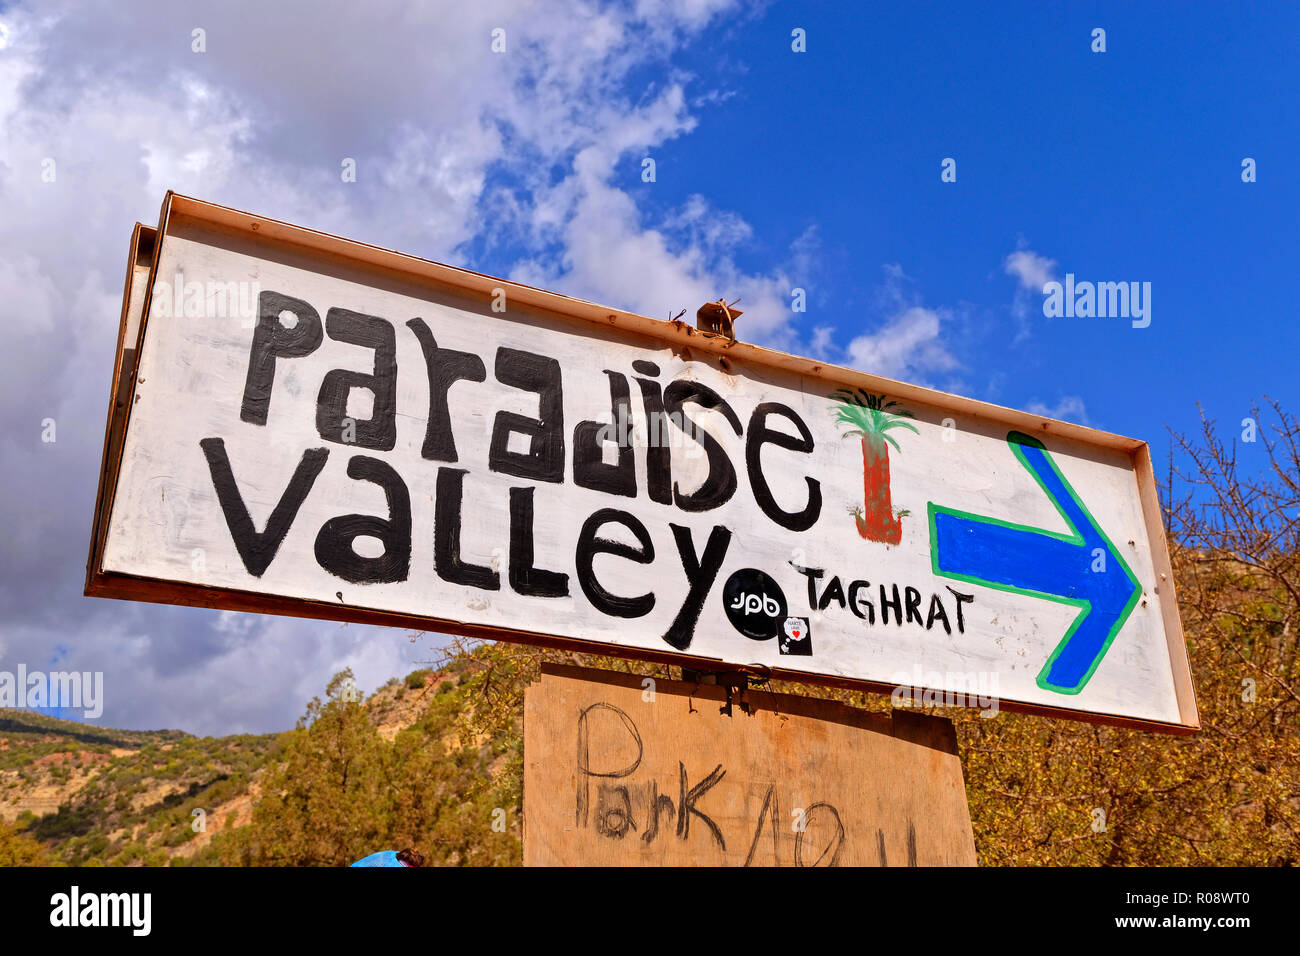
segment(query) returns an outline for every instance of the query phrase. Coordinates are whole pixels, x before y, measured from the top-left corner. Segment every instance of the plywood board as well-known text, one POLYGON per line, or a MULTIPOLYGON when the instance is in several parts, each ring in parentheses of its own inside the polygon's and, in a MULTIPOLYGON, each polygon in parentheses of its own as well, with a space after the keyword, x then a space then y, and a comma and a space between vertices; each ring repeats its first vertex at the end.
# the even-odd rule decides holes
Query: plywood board
POLYGON ((895 711, 892 719, 823 700, 747 691, 728 706, 723 687, 637 677, 581 668, 549 666, 525 696, 524 860, 526 865, 883 866, 975 865, 975 851, 953 727, 946 719, 895 711))
POLYGON ((815 362, 196 201, 169 195, 155 236, 138 346, 116 391, 87 580, 87 594, 417 627, 878 690, 923 689, 951 704, 985 706, 1186 733, 1199 725, 1145 443, 815 362))

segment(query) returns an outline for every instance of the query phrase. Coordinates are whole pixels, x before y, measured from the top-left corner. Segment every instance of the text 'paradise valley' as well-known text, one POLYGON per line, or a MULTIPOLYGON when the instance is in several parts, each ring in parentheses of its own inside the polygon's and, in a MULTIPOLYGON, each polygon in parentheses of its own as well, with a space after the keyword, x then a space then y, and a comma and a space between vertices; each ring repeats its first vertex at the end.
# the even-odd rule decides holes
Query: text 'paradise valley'
MULTIPOLYGON (((544 354, 502 346, 495 349, 492 373, 499 384, 537 395, 536 417, 498 409, 492 421, 486 469, 524 482, 509 488, 509 550, 505 581, 519 595, 561 599, 571 595, 570 573, 536 566, 533 533, 537 488, 565 482, 609 496, 611 505, 575 517, 574 578, 585 599, 599 612, 617 618, 641 618, 656 606, 656 593, 614 593, 594 572, 594 559, 604 554, 645 566, 657 560, 653 537, 638 516, 612 505, 644 494, 651 502, 687 513, 709 512, 731 500, 739 488, 737 467, 717 438, 691 418, 702 408, 744 442, 743 465, 754 504, 770 522, 790 532, 805 532, 816 524, 824 505, 821 481, 803 473, 801 500, 779 504, 762 467, 766 446, 809 457, 815 448, 811 430, 793 407, 774 401, 756 403, 745 420, 719 392, 695 380, 659 381, 660 369, 651 360, 632 360, 630 372, 603 368, 612 422, 643 421, 651 437, 645 448, 636 448, 627 431, 593 419, 565 425, 561 362, 544 354), (670 428, 684 432, 704 456, 704 477, 693 490, 684 491, 674 472, 670 428)), ((316 429, 322 441, 375 453, 391 452, 397 445, 397 326, 387 318, 331 307, 323 320, 310 303, 278 292, 262 291, 239 415, 244 424, 264 428, 274 399, 277 363, 311 355, 328 339, 373 351, 372 372, 333 368, 322 379, 316 404, 316 429), (374 395, 370 418, 358 421, 348 415, 348 397, 358 388, 374 395)), ((429 393, 420 456, 439 465, 434 476, 433 569, 445 582, 488 591, 502 590, 501 571, 463 558, 461 550, 462 516, 472 469, 461 464, 447 395, 457 383, 485 383, 488 367, 480 355, 440 346, 422 317, 404 323, 422 352, 429 393)), ((406 581, 412 570, 412 515, 409 485, 383 457, 356 452, 346 462, 348 478, 377 485, 386 496, 388 515, 346 514, 326 520, 315 538, 314 555, 322 570, 359 586, 406 581), (357 539, 377 539, 383 553, 368 545, 358 551, 357 539)), ((261 532, 254 525, 222 437, 199 440, 228 529, 247 572, 258 578, 266 572, 330 456, 329 447, 305 448, 261 532)), ((662 639, 680 651, 689 647, 701 611, 732 544, 732 529, 716 523, 700 541, 689 526, 668 522, 687 591, 662 639)), ((850 598, 822 595, 821 610, 832 599, 866 621, 856 591, 850 598)), ((927 630, 938 616, 946 631, 950 620, 936 594, 927 610, 927 630)), ((922 623, 909 586, 905 599, 907 623, 922 623)), ((961 603, 972 598, 952 592, 957 601, 953 618, 962 630, 961 603)), ((882 625, 890 620, 882 585, 882 625)), ((895 600, 895 624, 905 622, 895 600)), ((782 455, 782 467, 790 470, 792 459, 782 455)), ((810 602, 817 596, 809 576, 810 602)))

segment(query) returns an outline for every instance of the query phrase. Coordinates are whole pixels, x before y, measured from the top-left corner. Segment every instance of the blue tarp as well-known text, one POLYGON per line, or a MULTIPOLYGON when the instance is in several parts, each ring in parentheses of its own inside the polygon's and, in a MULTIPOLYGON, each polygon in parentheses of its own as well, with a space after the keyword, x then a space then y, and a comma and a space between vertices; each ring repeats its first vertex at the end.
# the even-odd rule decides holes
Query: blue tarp
POLYGON ((406 865, 397 859, 397 851, 380 851, 367 856, 351 865, 351 867, 405 867, 406 865))

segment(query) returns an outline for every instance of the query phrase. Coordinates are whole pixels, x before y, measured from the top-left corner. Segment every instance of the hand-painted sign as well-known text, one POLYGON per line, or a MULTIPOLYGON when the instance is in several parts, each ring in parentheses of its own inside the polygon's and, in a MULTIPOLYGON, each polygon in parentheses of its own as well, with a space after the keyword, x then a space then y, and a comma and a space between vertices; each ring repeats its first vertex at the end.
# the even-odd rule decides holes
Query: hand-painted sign
POLYGON ((977 862, 955 733, 950 720, 898 710, 888 715, 853 709, 833 701, 747 690, 741 698, 726 688, 558 665, 544 665, 541 679, 526 690, 524 709, 523 833, 525 865, 798 866, 974 866, 977 862))
POLYGON ((660 322, 169 194, 158 231, 136 229, 87 586, 91 594, 412 626, 861 687, 927 703, 976 703, 1177 731, 1196 727, 1196 713, 1145 444, 774 352, 674 323, 660 322))

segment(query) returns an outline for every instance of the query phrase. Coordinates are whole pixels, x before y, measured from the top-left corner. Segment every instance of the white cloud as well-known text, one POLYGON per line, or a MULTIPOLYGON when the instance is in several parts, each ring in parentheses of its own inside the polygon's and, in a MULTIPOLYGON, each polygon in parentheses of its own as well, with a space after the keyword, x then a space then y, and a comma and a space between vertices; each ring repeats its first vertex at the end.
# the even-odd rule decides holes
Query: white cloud
MULTIPOLYGON (((931 375, 956 371, 962 366, 950 349, 954 313, 951 309, 926 307, 912 288, 913 281, 898 263, 886 263, 882 267, 886 279, 873 293, 871 311, 885 317, 874 329, 852 338, 839 361, 876 375, 923 384, 932 384, 931 375)), ((814 344, 826 347, 829 337, 814 330, 814 344)))
POLYGON ((1020 288, 1041 294, 1043 285, 1056 279, 1056 261, 1040 255, 1029 249, 1019 249, 1005 257, 1004 268, 1006 273, 1018 279, 1020 288))
POLYGON ((749 228, 725 217, 713 219, 700 201, 691 201, 660 228, 648 228, 632 197, 607 182, 608 174, 588 155, 572 184, 575 196, 570 215, 560 231, 560 252, 522 264, 513 277, 530 284, 561 289, 569 294, 658 317, 686 308, 691 316, 698 305, 723 295, 730 301, 742 299, 743 314, 737 330, 745 340, 771 343, 781 341, 791 316, 788 297, 791 283, 783 274, 765 275, 746 273, 735 265, 729 251, 749 228), (681 229, 684 222, 698 221, 699 229, 681 229))
POLYGON ((914 380, 933 372, 954 370, 960 364, 944 345, 941 333, 943 321, 948 312, 917 306, 909 306, 891 316, 878 331, 853 338, 846 350, 852 365, 865 371, 890 378, 914 380))
POLYGON ((834 328, 825 326, 814 327, 812 338, 809 344, 809 354, 814 358, 825 361, 830 361, 833 347, 834 328))
POLYGON ((1031 401, 1027 406, 1026 410, 1032 414, 1086 425, 1089 421, 1084 401, 1078 395, 1062 396, 1054 405, 1049 405, 1037 400, 1031 401))
POLYGON ((1016 322, 1017 332, 1011 343, 1016 344, 1027 338, 1032 331, 1031 318, 1035 308, 1041 305, 1043 284, 1055 280, 1057 262, 1027 248, 1022 245, 1006 257, 1003 264, 1005 273, 1018 279, 1011 307, 1012 314, 1016 322))

